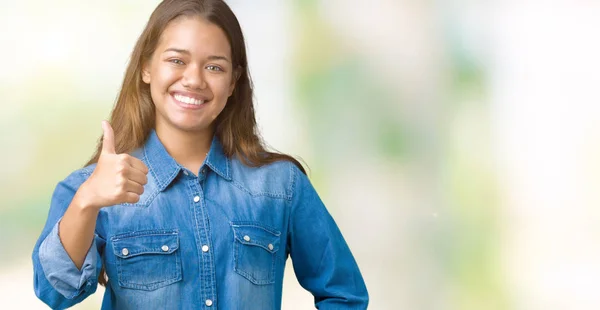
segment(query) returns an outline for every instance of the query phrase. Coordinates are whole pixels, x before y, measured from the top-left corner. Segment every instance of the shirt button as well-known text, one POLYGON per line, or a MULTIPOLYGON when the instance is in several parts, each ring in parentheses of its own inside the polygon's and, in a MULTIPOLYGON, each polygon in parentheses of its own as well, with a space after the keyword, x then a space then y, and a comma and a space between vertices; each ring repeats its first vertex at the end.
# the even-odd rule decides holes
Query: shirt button
POLYGON ((122 250, 122 254, 125 256, 126 256, 130 253, 129 252, 127 248, 123 248, 122 250))
POLYGON ((268 249, 272 251, 274 248, 275 247, 271 244, 268 244, 268 249))
POLYGON ((207 245, 203 245, 202 247, 202 251, 204 252, 208 252, 209 251, 209 247, 207 245))
POLYGON ((166 245, 164 245, 161 247, 162 251, 167 252, 169 249, 170 248, 166 245))
POLYGON ((212 300, 208 299, 205 301, 206 306, 210 307, 210 305, 211 307, 213 303, 212 300))
POLYGON ((206 168, 203 168, 201 171, 202 174, 205 174, 206 172, 206 168))
POLYGON ((183 171, 184 175, 188 176, 190 174, 185 170, 183 171))
POLYGON ((247 235, 246 235, 242 238, 247 242, 249 242, 251 240, 249 236, 247 235))
POLYGON ((196 196, 193 198, 194 202, 199 202, 200 198, 199 196, 196 196))

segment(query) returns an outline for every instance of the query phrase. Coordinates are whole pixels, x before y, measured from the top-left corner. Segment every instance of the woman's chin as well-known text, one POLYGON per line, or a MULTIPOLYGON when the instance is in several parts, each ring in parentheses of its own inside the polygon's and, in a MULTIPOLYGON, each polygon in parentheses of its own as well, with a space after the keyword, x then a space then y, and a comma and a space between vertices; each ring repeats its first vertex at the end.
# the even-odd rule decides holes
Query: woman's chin
POLYGON ((210 125, 208 124, 201 123, 197 122, 180 122, 175 124, 178 130, 190 133, 199 133, 207 131, 212 129, 210 125))

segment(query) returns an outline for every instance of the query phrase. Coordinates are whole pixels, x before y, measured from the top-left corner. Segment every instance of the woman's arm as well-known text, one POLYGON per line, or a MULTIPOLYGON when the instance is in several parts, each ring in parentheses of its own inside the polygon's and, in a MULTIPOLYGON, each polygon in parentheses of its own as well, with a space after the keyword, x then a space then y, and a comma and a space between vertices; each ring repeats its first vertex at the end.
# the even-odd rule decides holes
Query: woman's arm
POLYGON ((97 275, 101 266, 101 255, 106 241, 95 233, 96 221, 101 208, 124 203, 136 203, 145 189, 143 187, 147 182, 148 169, 142 161, 127 154, 116 154, 113 130, 108 122, 103 122, 103 147, 96 166, 85 171, 92 171, 91 175, 83 170, 76 171, 58 185, 53 196, 50 211, 46 225, 34 249, 33 255, 35 279, 35 290, 38 297, 52 307, 67 307, 82 301, 97 288, 97 275))
MULTIPOLYGON (((67 308, 82 301, 97 289, 97 275, 101 265, 100 253, 104 247, 105 242, 103 238, 94 234, 95 218, 81 220, 90 226, 83 229, 92 230, 89 239, 79 241, 85 249, 79 259, 80 263, 76 265, 64 247, 59 234, 66 234, 59 232, 59 228, 68 208, 77 207, 77 202, 73 199, 80 185, 86 180, 87 176, 81 169, 74 172, 64 180, 58 184, 52 197, 50 209, 45 226, 34 248, 32 256, 34 271, 34 289, 37 296, 52 308, 67 308), (89 225, 89 221, 93 221, 91 225, 89 225)), ((93 215, 86 215, 91 218, 93 215)))
POLYGON ((289 230, 289 249, 295 273, 300 284, 314 295, 316 306, 320 309, 366 309, 368 304, 368 294, 364 281, 354 258, 338 227, 320 199, 307 177, 303 173, 296 169, 294 198, 293 196, 292 201, 289 230))
POLYGON ((58 224, 58 234, 61 242, 65 250, 77 268, 81 269, 87 254, 94 239, 94 235, 96 224, 96 220, 100 209, 92 206, 86 199, 85 191, 81 188, 75 194, 69 206, 58 224))

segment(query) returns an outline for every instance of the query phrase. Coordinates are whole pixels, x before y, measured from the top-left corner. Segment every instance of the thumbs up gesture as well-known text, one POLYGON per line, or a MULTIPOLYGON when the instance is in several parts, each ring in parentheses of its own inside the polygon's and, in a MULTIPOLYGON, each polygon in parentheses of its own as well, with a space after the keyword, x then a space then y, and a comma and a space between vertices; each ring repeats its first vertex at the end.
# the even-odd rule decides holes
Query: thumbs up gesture
POLYGON ((87 202, 83 205, 99 209, 103 207, 124 203, 137 203, 144 191, 144 186, 147 182, 148 167, 140 160, 127 154, 116 154, 115 149, 114 133, 112 127, 107 121, 102 121, 103 135, 103 141, 101 153, 94 171, 88 179, 82 185, 78 191, 77 196, 87 202))

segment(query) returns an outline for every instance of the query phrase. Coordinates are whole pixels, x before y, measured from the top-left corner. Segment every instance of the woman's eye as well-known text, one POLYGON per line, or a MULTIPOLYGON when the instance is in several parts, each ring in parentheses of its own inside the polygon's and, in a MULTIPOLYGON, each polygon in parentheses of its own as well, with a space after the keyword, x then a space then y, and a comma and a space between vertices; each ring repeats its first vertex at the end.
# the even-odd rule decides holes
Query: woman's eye
POLYGON ((184 62, 178 59, 171 59, 170 62, 171 62, 178 65, 184 65, 184 62))
POLYGON ((208 70, 215 71, 223 71, 220 67, 212 65, 210 65, 206 67, 208 70))

